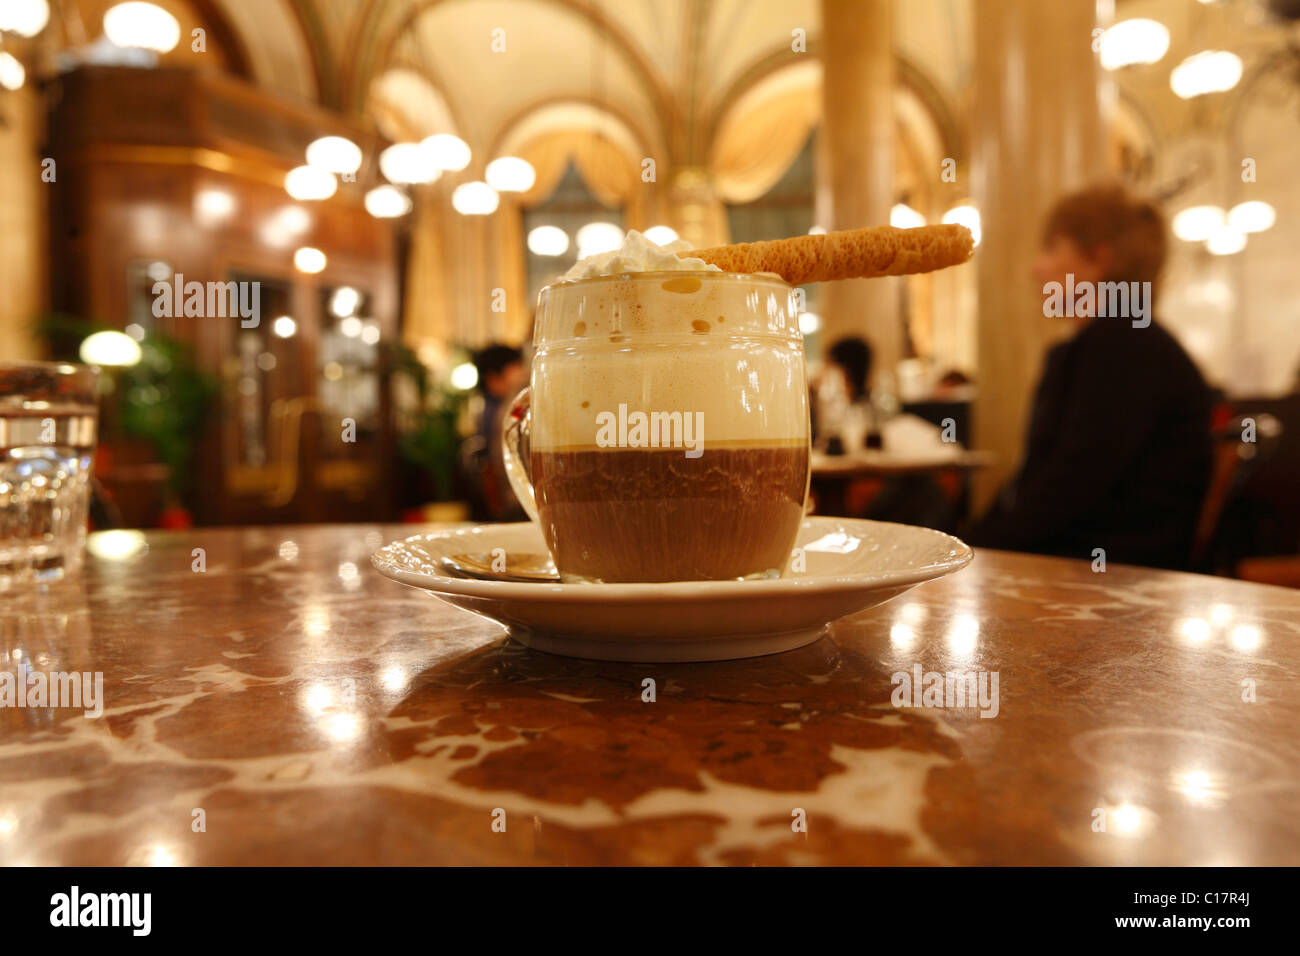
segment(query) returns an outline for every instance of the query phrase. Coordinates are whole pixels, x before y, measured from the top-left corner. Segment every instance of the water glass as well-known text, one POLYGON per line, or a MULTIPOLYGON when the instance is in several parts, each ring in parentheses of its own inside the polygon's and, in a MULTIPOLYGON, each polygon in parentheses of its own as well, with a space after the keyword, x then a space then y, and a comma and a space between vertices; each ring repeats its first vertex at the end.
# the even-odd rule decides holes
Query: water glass
POLYGON ((83 560, 89 505, 91 469, 97 433, 98 405, 98 368, 64 363, 0 362, 0 591, 33 582, 56 580, 78 572, 83 560))

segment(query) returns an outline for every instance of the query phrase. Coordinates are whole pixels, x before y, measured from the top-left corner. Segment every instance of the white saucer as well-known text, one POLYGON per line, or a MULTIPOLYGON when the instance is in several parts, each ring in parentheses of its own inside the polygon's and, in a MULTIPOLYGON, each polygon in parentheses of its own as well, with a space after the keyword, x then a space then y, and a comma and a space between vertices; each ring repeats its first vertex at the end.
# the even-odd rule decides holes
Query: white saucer
POLYGON ((547 554, 540 531, 531 523, 485 525, 415 535, 379 549, 370 560, 381 574, 400 583, 430 591, 443 600, 504 625, 514 639, 530 647, 560 655, 603 660, 653 662, 729 660, 788 651, 817 640, 832 621, 887 601, 916 585, 960 569, 972 561, 972 549, 954 537, 926 528, 845 518, 809 517, 803 523, 795 545, 803 550, 805 571, 790 570, 779 580, 618 584, 521 583, 464 578, 443 571, 441 558, 469 554, 489 554, 498 547, 510 554, 547 554))

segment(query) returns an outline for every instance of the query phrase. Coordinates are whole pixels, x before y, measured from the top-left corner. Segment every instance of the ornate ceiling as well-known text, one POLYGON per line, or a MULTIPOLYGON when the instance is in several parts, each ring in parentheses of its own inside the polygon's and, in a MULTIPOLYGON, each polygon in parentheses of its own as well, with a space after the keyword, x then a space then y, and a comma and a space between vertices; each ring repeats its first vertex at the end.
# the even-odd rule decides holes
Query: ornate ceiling
MULTIPOLYGON (((799 124, 814 124, 820 111, 819 0, 153 0, 175 13, 184 28, 204 24, 212 35, 206 55, 195 55, 183 45, 166 59, 238 73, 285 96, 310 100, 362 119, 392 139, 416 139, 434 132, 455 131, 481 156, 497 154, 524 139, 563 129, 597 132, 635 156, 661 156, 678 167, 704 165, 726 144, 727 132, 774 108, 789 112, 799 124), (795 31, 804 31, 805 53, 791 49, 795 31)), ((1147 156, 1165 152, 1190 135, 1232 127, 1237 102, 1251 86, 1251 65, 1275 54, 1282 30, 1217 6, 1178 0, 1116 0, 1116 19, 1149 16, 1168 25, 1173 45, 1163 64, 1119 74, 1118 132, 1147 156), (1181 101, 1168 90, 1168 69, 1180 58, 1207 45, 1239 49, 1247 59, 1247 79, 1233 96, 1217 99, 1212 116, 1202 101, 1181 101)), ((965 125, 971 100, 972 16, 978 0, 895 0, 894 44, 898 58, 898 114, 904 149, 920 156, 965 156, 965 125)), ((98 33, 98 20, 113 0, 62 0, 57 6, 63 43, 83 43, 98 33)), ((1176 178, 1187 161, 1174 156, 1176 169, 1155 171, 1156 179, 1176 178)))
MULTIPOLYGON (((238 55, 256 83, 372 119, 390 136, 414 136, 444 129, 448 123, 478 151, 488 152, 513 137, 518 125, 548 114, 557 122, 611 122, 646 151, 665 152, 681 165, 702 162, 714 134, 737 104, 753 109, 756 86, 776 97, 804 87, 815 104, 820 73, 815 59, 821 27, 818 0, 171 0, 163 6, 186 5, 228 21, 242 48, 238 55), (806 53, 791 50, 795 30, 806 36, 806 53)), ((904 84, 933 110, 949 138, 959 136, 953 112, 969 72, 970 0, 908 0, 897 3, 895 33, 904 84)))

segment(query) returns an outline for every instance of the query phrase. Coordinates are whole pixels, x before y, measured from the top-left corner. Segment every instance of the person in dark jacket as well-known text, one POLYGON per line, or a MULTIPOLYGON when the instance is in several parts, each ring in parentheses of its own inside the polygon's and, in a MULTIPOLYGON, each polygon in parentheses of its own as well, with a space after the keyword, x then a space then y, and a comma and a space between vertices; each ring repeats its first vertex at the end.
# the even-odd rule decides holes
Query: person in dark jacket
POLYGON ((482 519, 496 521, 523 520, 527 517, 511 489, 504 465, 501 437, 503 415, 515 397, 526 384, 528 375, 521 349, 497 342, 476 353, 473 358, 478 374, 478 387, 485 403, 478 419, 476 432, 482 451, 477 473, 470 478, 477 486, 474 490, 475 510, 482 519))
POLYGON ((1211 391, 1180 343, 1152 318, 1154 295, 1167 247, 1165 224, 1157 206, 1118 187, 1098 187, 1062 199, 1049 215, 1033 273, 1044 285, 1045 302, 1061 305, 1060 289, 1073 294, 1075 308, 1045 308, 1045 313, 1070 312, 1078 328, 1073 337, 1049 350, 1036 395, 1022 465, 973 534, 972 542, 979 546, 1092 559, 1101 547, 1107 562, 1174 568, 1186 567, 1212 464, 1211 391), (1125 308, 1105 292, 1104 283, 1125 283, 1133 293, 1125 308))

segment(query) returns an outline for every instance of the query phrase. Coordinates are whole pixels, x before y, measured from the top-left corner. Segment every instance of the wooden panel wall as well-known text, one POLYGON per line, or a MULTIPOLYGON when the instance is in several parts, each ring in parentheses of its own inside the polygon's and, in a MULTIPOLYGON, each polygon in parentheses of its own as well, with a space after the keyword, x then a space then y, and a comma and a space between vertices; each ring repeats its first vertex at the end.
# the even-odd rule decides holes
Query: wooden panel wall
MULTIPOLYGON (((230 77, 184 70, 88 68, 61 77, 53 91, 49 149, 59 165, 58 188, 51 193, 50 294, 53 308, 122 328, 128 323, 128 269, 142 261, 163 261, 190 281, 227 281, 233 272, 247 272, 291 282, 304 366, 311 364, 321 312, 320 288, 355 284, 373 296, 372 318, 380 325, 384 343, 399 340, 397 243, 391 222, 372 218, 363 208, 363 193, 377 182, 375 157, 383 144, 365 131, 350 128, 341 118, 306 105, 284 102, 230 77), (368 163, 328 201, 296 203, 283 190, 284 173, 305 161, 305 148, 314 138, 331 134, 345 135, 361 145, 368 163), (220 190, 234 199, 233 213, 218 221, 197 214, 196 199, 205 190, 220 190), (293 266, 294 250, 306 244, 326 252, 328 268, 318 276, 298 273, 293 266), (270 227, 276 217, 294 206, 306 211, 310 226, 298 237, 276 236, 270 227)), ((229 451, 221 433, 230 423, 217 421, 204 440, 197 510, 198 520, 215 523, 266 521, 376 519, 390 516, 386 485, 392 445, 391 429, 385 427, 379 486, 311 499, 304 494, 292 505, 269 509, 259 495, 231 494, 229 451)), ((201 366, 213 376, 229 378, 223 362, 233 354, 238 318, 179 318, 158 320, 158 328, 194 344, 201 366)), ((303 381, 310 382, 315 369, 303 368, 303 381)))

